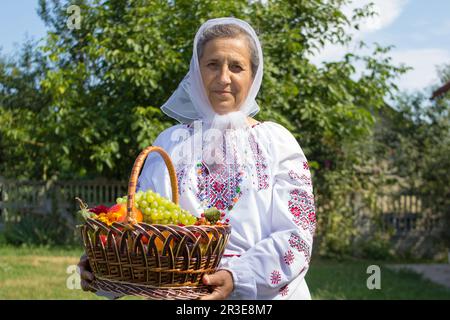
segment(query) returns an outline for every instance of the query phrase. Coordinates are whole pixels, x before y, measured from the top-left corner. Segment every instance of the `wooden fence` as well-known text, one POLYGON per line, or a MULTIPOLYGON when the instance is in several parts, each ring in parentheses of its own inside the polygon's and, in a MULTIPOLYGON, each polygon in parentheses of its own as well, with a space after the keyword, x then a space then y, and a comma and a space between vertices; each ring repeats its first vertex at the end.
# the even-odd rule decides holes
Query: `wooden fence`
MULTIPOLYGON (((91 206, 101 204, 112 205, 117 197, 127 195, 127 182, 106 180, 102 179, 83 181, 59 181, 41 182, 0 180, 0 232, 4 222, 20 220, 23 215, 56 213, 67 220, 68 225, 74 226, 77 222, 76 214, 78 207, 75 197, 81 198, 91 206)), ((356 217, 356 226, 361 232, 361 238, 370 237, 373 231, 380 228, 392 231, 391 244, 392 250, 397 254, 412 253, 418 257, 435 257, 442 251, 437 234, 442 230, 440 214, 431 211, 428 201, 433 201, 421 195, 407 194, 387 194, 377 196, 376 212, 372 212, 361 202, 355 198, 351 199, 356 217), (374 215, 379 217, 381 224, 373 224, 374 215)), ((317 208, 320 215, 326 213, 317 208)))
POLYGON ((0 182, 0 221, 4 221, 13 217, 23 214, 47 214, 56 212, 69 220, 73 221, 78 207, 75 197, 79 197, 90 206, 101 204, 109 206, 115 203, 116 198, 127 194, 127 182, 107 180, 103 179, 80 181, 51 181, 47 182, 19 181, 6 180, 2 179, 0 182))
MULTIPOLYGON (((71 219, 78 208, 74 197, 80 197, 91 206, 99 204, 112 205, 117 197, 127 195, 127 181, 114 181, 103 179, 80 181, 52 181, 46 182, 16 181, 0 179, 0 221, 8 217, 8 213, 29 213, 46 214, 52 212, 57 212, 71 219)), ((377 209, 381 215, 383 229, 391 228, 395 230, 395 236, 400 237, 416 231, 428 233, 438 228, 440 222, 438 214, 431 212, 427 208, 424 198, 419 195, 404 194, 396 195, 380 195, 377 200, 377 209)), ((373 215, 369 211, 368 215, 373 215)))
POLYGON ((400 237, 408 234, 412 232, 421 232, 427 234, 438 232, 442 226, 441 213, 431 211, 430 201, 433 199, 417 194, 397 194, 395 195, 379 195, 377 201, 377 206, 382 216, 382 225, 384 229, 392 228, 395 231, 394 236, 400 237))

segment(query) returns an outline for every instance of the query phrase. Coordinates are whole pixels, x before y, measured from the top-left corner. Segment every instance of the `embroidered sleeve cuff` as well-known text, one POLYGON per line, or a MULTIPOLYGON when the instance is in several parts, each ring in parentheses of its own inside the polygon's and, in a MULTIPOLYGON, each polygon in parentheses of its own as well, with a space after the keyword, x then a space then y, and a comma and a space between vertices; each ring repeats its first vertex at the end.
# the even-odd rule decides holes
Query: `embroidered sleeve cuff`
POLYGON ((219 268, 222 270, 227 270, 232 274, 234 286, 234 289, 228 299, 235 300, 241 299, 250 300, 256 300, 256 284, 252 275, 253 272, 247 268, 240 265, 233 266, 227 265, 219 268))

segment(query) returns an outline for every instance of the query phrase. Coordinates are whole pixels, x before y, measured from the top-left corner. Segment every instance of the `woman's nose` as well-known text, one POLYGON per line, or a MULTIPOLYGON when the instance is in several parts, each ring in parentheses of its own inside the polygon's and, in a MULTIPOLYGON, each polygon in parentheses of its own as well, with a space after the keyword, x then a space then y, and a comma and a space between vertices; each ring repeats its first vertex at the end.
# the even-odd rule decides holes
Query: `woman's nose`
POLYGON ((225 64, 220 68, 219 79, 219 83, 222 85, 226 85, 230 83, 231 81, 230 75, 230 71, 228 67, 229 66, 225 64))

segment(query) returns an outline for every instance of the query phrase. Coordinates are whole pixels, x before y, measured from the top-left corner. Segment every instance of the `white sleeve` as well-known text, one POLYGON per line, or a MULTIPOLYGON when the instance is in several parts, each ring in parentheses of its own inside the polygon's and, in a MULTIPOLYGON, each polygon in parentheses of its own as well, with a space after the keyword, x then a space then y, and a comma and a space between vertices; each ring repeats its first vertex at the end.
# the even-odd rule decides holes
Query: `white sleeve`
MULTIPOLYGON (((142 190, 143 191, 150 189, 169 199, 171 198, 170 184, 167 186, 166 180, 168 180, 168 172, 163 159, 160 154, 155 152, 148 155, 145 162, 138 179, 136 191, 142 190)), ((151 146, 158 146, 163 148, 166 152, 170 152, 170 136, 173 126, 160 133, 151 146)))
MULTIPOLYGON (((144 163, 144 165, 139 176, 136 189, 136 192, 141 190, 145 191, 149 189, 156 191, 155 188, 155 184, 152 178, 152 172, 158 155, 157 155, 153 153, 149 155, 148 155, 144 163)), ((152 145, 155 146, 159 146, 158 141, 159 135, 152 145)))
POLYGON ((312 250, 313 238, 316 223, 314 199, 310 173, 306 158, 300 146, 290 132, 280 125, 276 125, 277 130, 273 130, 272 154, 274 158, 273 167, 273 188, 270 218, 272 227, 270 236, 262 240, 239 257, 228 260, 221 269, 229 270, 233 275, 235 289, 230 297, 232 299, 254 299, 264 297, 274 297, 278 294, 282 295, 286 293, 286 285, 298 277, 304 277, 308 269, 312 250))

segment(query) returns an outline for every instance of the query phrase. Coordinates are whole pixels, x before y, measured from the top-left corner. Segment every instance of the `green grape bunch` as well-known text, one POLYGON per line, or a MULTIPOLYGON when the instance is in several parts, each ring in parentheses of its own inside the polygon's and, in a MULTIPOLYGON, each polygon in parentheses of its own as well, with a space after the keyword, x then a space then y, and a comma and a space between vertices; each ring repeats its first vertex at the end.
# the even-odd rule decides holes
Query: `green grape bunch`
MULTIPOLYGON (((197 222, 197 218, 188 211, 183 209, 178 205, 157 193, 151 190, 144 191, 140 190, 135 195, 135 202, 134 206, 142 212, 143 216, 143 222, 151 224, 173 224, 192 225, 197 222)), ((123 197, 117 198, 116 202, 119 204, 127 204, 127 196, 123 197)))

